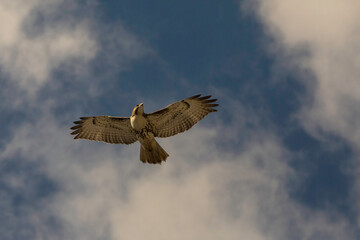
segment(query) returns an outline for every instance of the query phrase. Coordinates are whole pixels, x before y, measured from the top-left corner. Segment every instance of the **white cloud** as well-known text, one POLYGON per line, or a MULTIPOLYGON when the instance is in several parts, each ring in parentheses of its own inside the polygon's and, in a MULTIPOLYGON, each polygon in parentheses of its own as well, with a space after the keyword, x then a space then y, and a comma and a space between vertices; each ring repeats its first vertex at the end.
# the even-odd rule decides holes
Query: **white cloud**
POLYGON ((86 18, 73 20, 65 14, 58 15, 59 20, 55 21, 48 15, 54 14, 55 10, 63 7, 69 4, 69 2, 60 0, 49 0, 43 1, 31 0, 26 2, 22 1, 2 0, 0 3, 0 49, 2 53, 0 57, 0 65, 3 73, 10 77, 19 87, 28 91, 33 92, 50 80, 52 71, 60 66, 73 60, 77 63, 86 63, 95 57, 98 47, 86 18), (36 31, 30 28, 37 24, 41 28, 36 31))
POLYGON ((296 68, 304 70, 311 71, 314 77, 304 74, 301 78, 308 87, 308 96, 299 115, 300 120, 306 128, 315 135, 321 136, 323 132, 335 134, 347 140, 358 149, 360 141, 360 107, 360 94, 360 82, 358 78, 360 70, 360 2, 355 0, 332 1, 312 1, 308 0, 302 1, 292 0, 286 1, 276 0, 264 1, 260 0, 253 4, 253 8, 260 18, 269 34, 274 39, 278 47, 274 53, 281 56, 280 61, 293 64, 296 68))
POLYGON ((22 111, 27 108, 40 108, 61 95, 63 105, 68 105, 70 100, 74 106, 73 101, 78 101, 77 106, 82 104, 86 96, 97 96, 107 91, 110 86, 109 81, 118 77, 119 73, 131 68, 131 63, 145 56, 152 54, 152 50, 136 36, 129 31, 120 21, 109 24, 100 20, 101 8, 91 0, 82 1, 81 5, 77 1, 61 0, 30 0, 25 2, 17 0, 0 0, 0 79, 2 87, 0 91, 0 108, 22 111))
MULTIPOLYGON (((296 70, 296 76, 307 86, 307 94, 302 100, 302 106, 297 115, 299 120, 308 131, 315 136, 330 143, 327 136, 332 135, 346 140, 351 146, 355 154, 355 160, 359 160, 360 134, 360 49, 360 2, 356 0, 348 0, 340 1, 332 0, 328 1, 324 0, 316 1, 307 0, 303 1, 291 0, 284 1, 278 0, 259 0, 255 2, 246 1, 245 8, 250 6, 259 17, 269 35, 274 40, 273 45, 269 45, 282 66, 286 66, 291 70, 296 70)), ((358 195, 355 199, 359 199, 358 188, 354 186, 352 194, 358 195)), ((357 179, 358 173, 353 172, 357 179)))
MULTIPOLYGON (((255 137, 246 138, 239 153, 217 148, 216 138, 228 130, 220 125, 210 130, 198 125, 187 133, 168 139, 164 139, 160 142, 170 154, 168 161, 162 165, 155 166, 142 164, 138 158, 139 145, 117 146, 79 140, 72 140, 68 130, 58 123, 52 115, 46 114, 35 123, 25 124, 16 131, 14 139, 8 144, 2 157, 23 156, 29 161, 42 162, 43 172, 60 186, 58 193, 44 202, 42 216, 54 215, 60 221, 63 228, 58 237, 66 239, 195 239, 203 238, 216 239, 292 239, 296 236, 300 239, 352 239, 346 220, 330 210, 326 212, 311 210, 292 199, 289 195, 288 182, 297 178, 287 163, 291 156, 271 133, 238 129, 239 133, 248 133, 255 137)), ((38 235, 44 238, 55 234, 47 229, 40 228, 43 219, 34 225, 39 229, 38 235)))

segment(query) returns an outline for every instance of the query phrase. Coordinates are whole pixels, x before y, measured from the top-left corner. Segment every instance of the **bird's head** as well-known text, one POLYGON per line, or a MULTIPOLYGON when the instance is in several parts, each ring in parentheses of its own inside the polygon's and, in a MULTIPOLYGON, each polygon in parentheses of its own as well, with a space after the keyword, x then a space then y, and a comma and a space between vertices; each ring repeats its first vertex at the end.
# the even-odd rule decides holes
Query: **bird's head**
POLYGON ((139 103, 141 104, 136 105, 133 110, 132 115, 132 116, 137 115, 142 115, 144 112, 143 107, 143 103, 139 103))

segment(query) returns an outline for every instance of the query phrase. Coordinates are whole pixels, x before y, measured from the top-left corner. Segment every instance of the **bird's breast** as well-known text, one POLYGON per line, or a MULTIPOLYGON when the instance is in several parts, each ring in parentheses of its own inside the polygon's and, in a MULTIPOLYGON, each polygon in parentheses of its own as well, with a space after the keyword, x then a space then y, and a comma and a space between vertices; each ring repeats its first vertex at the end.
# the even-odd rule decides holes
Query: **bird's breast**
POLYGON ((145 128, 146 124, 147 126, 147 121, 145 117, 141 115, 133 115, 135 116, 131 116, 130 119, 131 124, 132 128, 138 131, 140 131, 145 128))

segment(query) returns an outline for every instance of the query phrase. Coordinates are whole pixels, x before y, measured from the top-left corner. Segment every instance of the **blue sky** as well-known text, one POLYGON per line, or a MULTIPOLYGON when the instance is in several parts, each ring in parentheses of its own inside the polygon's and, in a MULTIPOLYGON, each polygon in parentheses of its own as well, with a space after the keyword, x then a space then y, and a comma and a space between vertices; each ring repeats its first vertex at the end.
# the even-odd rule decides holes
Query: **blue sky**
POLYGON ((41 0, 20 1, 2 0, 0 4, 0 101, 2 131, 0 144, 0 239, 252 239, 356 239, 359 235, 359 200, 360 94, 359 70, 360 66, 360 4, 357 0, 331 1, 262 0, 222 1, 95 1, 41 0), (208 116, 188 132, 159 141, 170 156, 160 167, 140 163, 138 143, 127 146, 115 145, 72 139, 69 127, 81 116, 105 115, 128 116, 135 105, 144 101, 145 112, 152 112, 173 102, 199 93, 213 95, 219 102, 219 111, 208 116))

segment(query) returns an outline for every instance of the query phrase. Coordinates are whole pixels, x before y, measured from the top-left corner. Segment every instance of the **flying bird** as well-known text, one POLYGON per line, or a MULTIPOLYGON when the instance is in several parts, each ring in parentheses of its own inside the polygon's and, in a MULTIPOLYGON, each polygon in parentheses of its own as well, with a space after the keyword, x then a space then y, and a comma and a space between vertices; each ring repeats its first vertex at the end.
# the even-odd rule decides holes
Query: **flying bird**
POLYGON ((202 96, 199 94, 171 104, 164 108, 149 114, 144 113, 143 102, 135 106, 130 117, 99 116, 87 117, 80 117, 81 121, 75 121, 75 125, 70 129, 75 130, 70 134, 75 135, 74 139, 85 139, 104 142, 114 144, 131 144, 137 141, 140 141, 140 159, 143 163, 160 164, 168 158, 168 154, 158 143, 155 139, 155 137, 163 138, 173 136, 189 129, 211 112, 217 111, 214 107, 219 105, 214 103, 218 99, 211 99, 211 96, 202 96))

